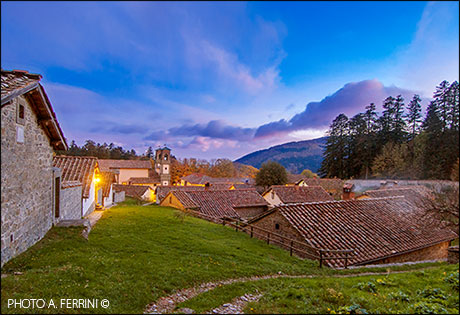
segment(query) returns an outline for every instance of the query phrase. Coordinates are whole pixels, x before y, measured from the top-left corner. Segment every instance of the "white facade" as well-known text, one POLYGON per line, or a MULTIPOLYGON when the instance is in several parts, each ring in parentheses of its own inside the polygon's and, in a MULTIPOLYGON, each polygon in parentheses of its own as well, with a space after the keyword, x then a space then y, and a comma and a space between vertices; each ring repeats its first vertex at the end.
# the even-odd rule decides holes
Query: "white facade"
POLYGON ((113 185, 110 185, 110 189, 109 193, 107 197, 104 197, 103 204, 104 207, 108 207, 112 206, 113 202, 113 185))
POLYGON ((96 195, 95 190, 95 172, 93 172, 93 174, 89 192, 89 194, 88 198, 82 198, 82 216, 86 216, 93 212, 95 208, 95 202, 96 204, 95 195, 96 195))
POLYGON ((270 189, 270 190, 261 196, 272 206, 277 206, 282 204, 282 202, 273 189, 270 189))

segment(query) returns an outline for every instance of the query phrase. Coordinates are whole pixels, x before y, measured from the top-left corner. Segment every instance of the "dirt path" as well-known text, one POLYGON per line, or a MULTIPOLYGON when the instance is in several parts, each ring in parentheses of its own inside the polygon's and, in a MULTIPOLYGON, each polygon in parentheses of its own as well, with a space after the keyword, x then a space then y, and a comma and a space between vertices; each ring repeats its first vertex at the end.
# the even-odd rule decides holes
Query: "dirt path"
POLYGON ((144 313, 151 314, 155 314, 172 313, 176 307, 177 304, 188 300, 200 294, 211 290, 215 288, 234 283, 242 282, 255 281, 267 279, 284 278, 313 278, 326 277, 337 278, 354 277, 374 275, 376 276, 381 275, 394 274, 412 272, 427 270, 428 269, 435 268, 436 266, 402 271, 378 272, 366 272, 354 274, 334 275, 329 276, 317 275, 286 275, 280 274, 261 276, 246 277, 246 278, 229 279, 215 282, 208 282, 195 287, 180 290, 173 294, 168 296, 159 298, 156 302, 150 303, 146 308, 144 313))

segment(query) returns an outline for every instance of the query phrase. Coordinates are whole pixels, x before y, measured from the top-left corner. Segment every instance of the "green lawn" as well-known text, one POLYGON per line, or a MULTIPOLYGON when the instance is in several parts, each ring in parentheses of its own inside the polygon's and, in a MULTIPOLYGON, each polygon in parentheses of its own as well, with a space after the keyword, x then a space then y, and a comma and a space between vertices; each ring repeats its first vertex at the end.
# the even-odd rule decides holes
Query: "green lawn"
MULTIPOLYGON (((234 230, 196 218, 184 216, 177 210, 156 206, 140 206, 137 202, 130 200, 107 211, 91 232, 87 241, 82 237, 80 228, 52 228, 44 239, 24 253, 3 266, 2 275, 9 274, 2 279, 1 298, 1 311, 5 313, 142 313, 146 305, 179 289, 210 281, 282 272, 286 274, 328 274, 358 272, 359 270, 336 271, 325 268, 319 269, 317 262, 290 257, 288 252, 234 230), (33 309, 17 308, 7 308, 8 299, 33 299, 31 298, 58 301, 65 298, 109 299, 110 307, 105 309, 101 307, 80 309, 56 308, 33 309)), ((394 269, 418 268, 406 266, 394 269)))
POLYGON ((187 307, 202 313, 229 302, 234 298, 249 293, 262 293, 263 297, 258 302, 248 304, 244 311, 248 314, 255 313, 310 314, 361 313, 384 314, 441 313, 458 314, 459 310, 458 281, 458 264, 456 265, 446 265, 425 270, 399 274, 390 274, 386 276, 364 276, 345 278, 322 277, 311 279, 274 279, 232 284, 209 291, 178 305, 177 308, 187 307))
POLYGON ((54 313, 79 312, 67 309, 7 309, 7 298, 39 298, 56 300, 63 298, 107 298, 111 303, 110 308, 86 309, 82 312, 130 313, 143 311, 145 306, 159 297, 170 293, 174 290, 213 280, 275 273, 279 271, 292 274, 300 274, 318 270, 316 262, 290 257, 288 252, 251 238, 240 232, 196 218, 178 215, 179 211, 157 206, 140 206, 133 201, 109 209, 92 230, 87 241, 80 236, 81 228, 53 228, 43 240, 21 255, 4 265, 2 273, 22 272, 22 275, 11 275, 2 279, 2 312, 50 312, 54 313))

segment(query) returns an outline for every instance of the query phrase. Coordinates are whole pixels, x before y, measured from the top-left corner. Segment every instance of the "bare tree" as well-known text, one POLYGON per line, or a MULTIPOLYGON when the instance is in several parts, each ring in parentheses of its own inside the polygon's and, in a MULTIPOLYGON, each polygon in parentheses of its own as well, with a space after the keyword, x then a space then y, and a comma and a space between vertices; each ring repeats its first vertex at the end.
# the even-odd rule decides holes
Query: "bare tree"
POLYGON ((448 228, 459 234, 459 186, 452 186, 443 189, 438 193, 434 193, 426 195, 415 204, 422 210, 422 218, 434 222, 443 227, 448 228))

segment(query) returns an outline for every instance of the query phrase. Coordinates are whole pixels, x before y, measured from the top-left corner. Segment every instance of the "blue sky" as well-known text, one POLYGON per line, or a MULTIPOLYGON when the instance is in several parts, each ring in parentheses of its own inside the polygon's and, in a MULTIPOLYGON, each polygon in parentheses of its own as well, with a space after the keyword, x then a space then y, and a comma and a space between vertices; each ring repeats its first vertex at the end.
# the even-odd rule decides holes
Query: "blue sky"
POLYGON ((83 144, 86 139, 118 144, 141 153, 149 146, 169 145, 177 157, 195 157, 209 159, 223 157, 234 159, 253 151, 286 142, 310 139, 323 136, 333 118, 341 113, 353 115, 361 111, 370 101, 380 105, 386 96, 402 93, 406 100, 416 93, 423 95, 425 107, 437 83, 445 79, 451 81, 459 79, 459 37, 458 2, 175 2, 3 2, 1 24, 1 56, 3 69, 21 69, 43 74, 43 82, 67 139, 83 144))

